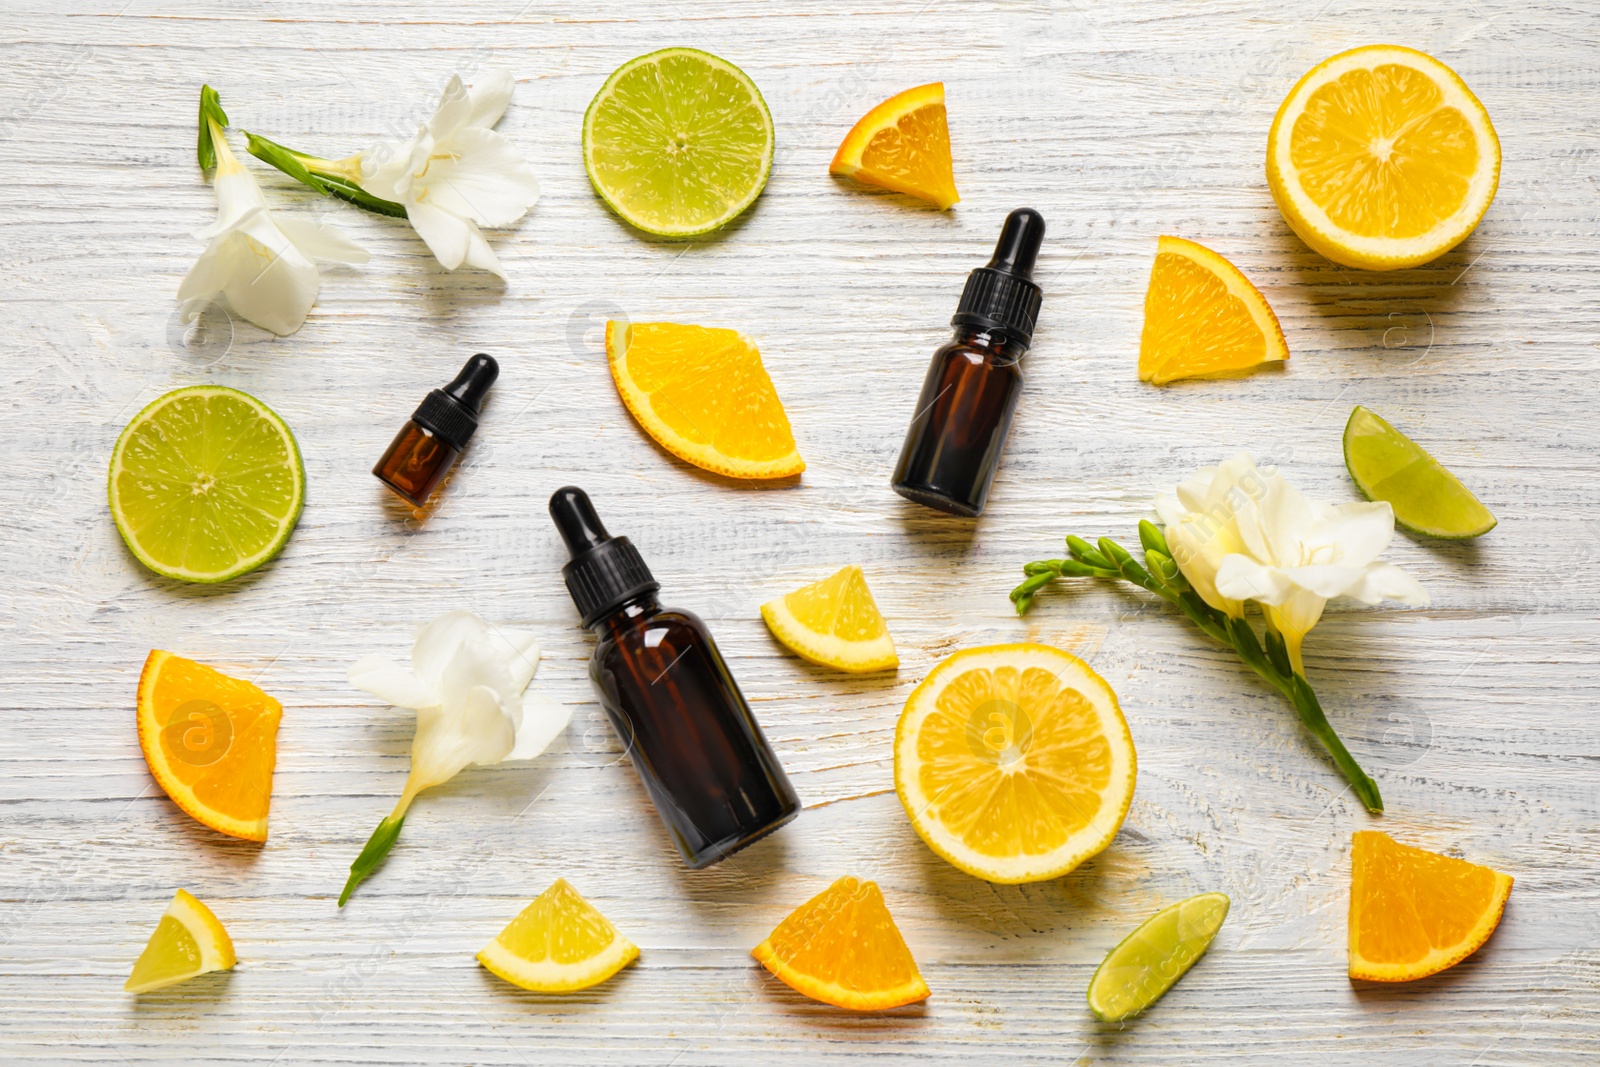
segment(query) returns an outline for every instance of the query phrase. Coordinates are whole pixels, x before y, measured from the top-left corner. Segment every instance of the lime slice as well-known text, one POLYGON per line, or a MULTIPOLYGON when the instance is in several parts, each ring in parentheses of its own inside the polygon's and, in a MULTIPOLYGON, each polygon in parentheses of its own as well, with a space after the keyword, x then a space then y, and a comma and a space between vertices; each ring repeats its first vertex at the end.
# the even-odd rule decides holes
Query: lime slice
POLYGON ((1162 997, 1187 971, 1208 948, 1229 912, 1230 899, 1222 893, 1202 893, 1163 909, 1132 932, 1105 957, 1092 978, 1087 993, 1090 1008, 1101 1021, 1117 1022, 1138 1014, 1162 997))
POLYGON ((583 134, 584 165, 596 191, 625 221, 642 230, 662 236, 688 237, 716 230, 740 214, 757 198, 769 177, 774 153, 773 122, 758 88, 741 70, 719 57, 691 48, 668 48, 635 58, 616 70, 597 93, 585 114, 583 134))
POLYGON ((140 561, 161 575, 191 582, 219 583, 255 569, 279 553, 299 519, 305 496, 305 477, 300 453, 288 425, 265 404, 241 391, 219 386, 193 386, 169 392, 146 407, 124 428, 111 457, 108 486, 110 509, 125 543, 140 561))
POLYGON ((1372 500, 1390 502, 1399 526, 1416 533, 1437 538, 1460 539, 1477 537, 1494 528, 1498 521, 1452 473, 1437 462, 1429 453, 1370 410, 1358 405, 1352 412, 1344 432, 1343 447, 1347 470, 1364 495, 1372 500))

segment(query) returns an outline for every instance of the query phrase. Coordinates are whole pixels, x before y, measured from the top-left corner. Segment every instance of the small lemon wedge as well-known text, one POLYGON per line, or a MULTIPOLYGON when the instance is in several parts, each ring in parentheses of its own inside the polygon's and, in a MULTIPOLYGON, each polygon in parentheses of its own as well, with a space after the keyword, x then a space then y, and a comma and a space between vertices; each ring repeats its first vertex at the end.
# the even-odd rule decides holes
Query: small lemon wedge
POLYGON ((899 661, 891 636, 859 566, 848 565, 830 577, 762 605, 761 615, 776 638, 786 647, 809 661, 855 673, 896 669, 899 661))
POLYGON ((488 970, 519 988, 549 993, 578 991, 602 983, 637 957, 640 951, 564 879, 557 879, 552 886, 528 905, 476 958, 488 970))
POLYGON ((143 993, 181 982, 204 973, 232 969, 236 963, 235 951, 227 931, 207 906, 183 889, 179 889, 136 962, 124 987, 127 992, 143 993))

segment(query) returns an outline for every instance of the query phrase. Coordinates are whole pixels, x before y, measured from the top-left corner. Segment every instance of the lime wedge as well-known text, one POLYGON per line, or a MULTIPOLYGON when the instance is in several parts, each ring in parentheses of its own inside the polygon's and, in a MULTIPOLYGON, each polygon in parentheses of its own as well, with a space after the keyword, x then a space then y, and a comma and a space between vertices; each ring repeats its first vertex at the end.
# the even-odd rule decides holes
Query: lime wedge
POLYGON ((597 193, 626 221, 647 233, 685 238, 715 230, 739 215, 757 198, 769 177, 774 153, 773 122, 758 88, 741 70, 719 57, 691 48, 668 48, 635 58, 616 70, 597 93, 584 116, 583 141, 585 168, 597 193))
POLYGON ((1398 525, 1415 533, 1438 538, 1461 539, 1477 537, 1491 530, 1498 521, 1452 473, 1436 461, 1429 453, 1370 410, 1359 405, 1352 411, 1344 432, 1343 447, 1347 470, 1364 495, 1372 500, 1390 502, 1398 525))
POLYGON ((122 431, 111 457, 108 485, 110 509, 124 541, 139 560, 160 575, 192 582, 220 582, 254 570, 278 554, 298 521, 305 497, 305 477, 300 453, 288 425, 265 404, 241 391, 219 386, 194 386, 171 391, 144 408, 122 431))
POLYGON ((1226 895, 1214 892, 1197 895, 1163 909, 1132 932, 1106 956, 1091 979, 1087 995, 1092 1012, 1102 1021, 1117 1022, 1138 1014, 1162 997, 1208 948, 1229 912, 1230 902, 1226 895))

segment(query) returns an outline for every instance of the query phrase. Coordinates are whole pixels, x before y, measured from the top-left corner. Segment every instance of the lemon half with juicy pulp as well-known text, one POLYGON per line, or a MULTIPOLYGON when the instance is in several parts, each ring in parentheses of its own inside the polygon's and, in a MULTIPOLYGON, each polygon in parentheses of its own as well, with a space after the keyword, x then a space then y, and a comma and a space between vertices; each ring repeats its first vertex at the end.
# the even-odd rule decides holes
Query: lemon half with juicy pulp
POLYGON ((1496 194, 1501 162, 1500 144, 1486 109, 1454 70, 1425 53, 1396 45, 1370 45, 1334 55, 1304 75, 1285 98, 1269 130, 1266 169, 1269 187, 1288 224, 1309 246, 1339 264, 1360 269, 1391 270, 1426 263, 1456 246, 1477 226, 1496 194))
POLYGON ((995 883, 1031 882, 1060 877, 1105 848, 1114 839, 1130 807, 1137 774, 1132 736, 1111 687, 1083 661, 1056 648, 1035 644, 1006 644, 961 651, 941 662, 910 695, 898 724, 895 743, 895 780, 898 795, 915 829, 931 849, 965 872, 995 883))

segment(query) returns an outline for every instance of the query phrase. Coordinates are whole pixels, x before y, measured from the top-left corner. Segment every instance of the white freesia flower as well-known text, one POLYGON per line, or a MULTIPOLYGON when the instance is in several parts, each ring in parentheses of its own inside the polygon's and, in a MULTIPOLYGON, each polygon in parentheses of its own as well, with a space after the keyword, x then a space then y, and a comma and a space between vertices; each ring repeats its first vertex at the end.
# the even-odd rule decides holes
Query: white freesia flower
POLYGON ((540 186, 529 164, 505 137, 491 129, 501 117, 511 99, 514 81, 509 72, 499 71, 489 75, 469 92, 453 74, 433 116, 407 141, 383 145, 360 154, 359 185, 374 196, 402 204, 413 227, 447 270, 466 264, 504 276, 500 263, 478 227, 503 227, 520 219, 539 198, 540 186))
POLYGON ((366 655, 349 669, 349 682, 391 704, 417 710, 417 727, 412 746, 412 767, 404 790, 392 813, 379 825, 355 864, 340 901, 341 907, 356 885, 371 872, 393 844, 411 802, 423 790, 445 783, 467 766, 537 758, 569 723, 572 709, 536 694, 525 692, 537 669, 540 653, 532 633, 491 626, 469 611, 452 611, 421 627, 413 647, 410 671, 382 656, 366 655))
POLYGON ((1393 537, 1393 510, 1386 501, 1333 505, 1307 499, 1274 471, 1258 471, 1248 455, 1242 454, 1220 466, 1203 470, 1177 490, 1177 505, 1165 504, 1169 543, 1175 534, 1174 557, 1190 582, 1211 605, 1237 615, 1238 602, 1251 599, 1261 604, 1270 624, 1282 635, 1295 671, 1303 675, 1302 643, 1306 634, 1317 624, 1328 600, 1344 595, 1371 605, 1390 598, 1416 607, 1428 603, 1428 596, 1417 581, 1393 564, 1377 561, 1393 537), (1209 587, 1218 602, 1205 594, 1209 587))
POLYGON ((221 128, 213 124, 212 135, 218 157, 214 185, 218 200, 217 221, 195 235, 210 244, 178 288, 183 322, 193 321, 205 307, 224 294, 233 310, 249 321, 280 336, 293 333, 301 327, 319 292, 320 276, 315 259, 363 264, 369 255, 334 227, 270 213, 258 185, 229 149, 221 128))

